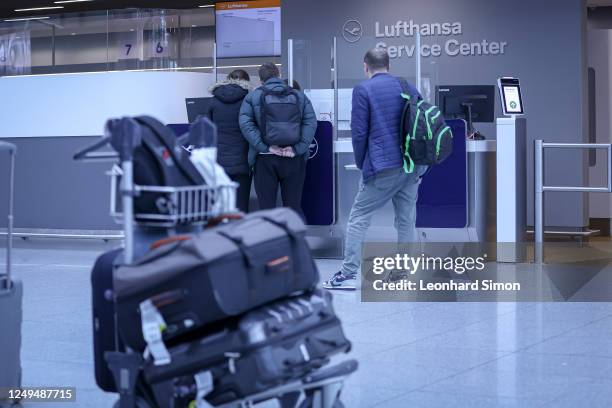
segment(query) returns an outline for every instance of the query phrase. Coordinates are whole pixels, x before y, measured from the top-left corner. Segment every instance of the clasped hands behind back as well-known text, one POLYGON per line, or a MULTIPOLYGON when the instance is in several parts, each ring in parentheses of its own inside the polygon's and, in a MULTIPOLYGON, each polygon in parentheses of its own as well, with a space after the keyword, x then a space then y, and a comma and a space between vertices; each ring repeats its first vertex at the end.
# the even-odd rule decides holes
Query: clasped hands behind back
POLYGON ((269 149, 270 153, 277 155, 277 156, 291 158, 295 157, 295 152, 294 152, 292 147, 290 146, 283 147, 275 146, 270 146, 269 149))

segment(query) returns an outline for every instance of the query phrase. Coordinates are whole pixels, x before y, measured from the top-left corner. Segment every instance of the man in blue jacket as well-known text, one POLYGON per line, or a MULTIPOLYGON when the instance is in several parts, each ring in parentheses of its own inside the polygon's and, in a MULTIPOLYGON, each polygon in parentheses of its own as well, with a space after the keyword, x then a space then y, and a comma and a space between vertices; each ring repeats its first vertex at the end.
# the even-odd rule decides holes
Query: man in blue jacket
MULTIPOLYGON (((409 174, 404 171, 402 152, 400 146, 400 122, 405 100, 401 96, 403 89, 399 79, 389 74, 389 57, 385 49, 377 48, 367 52, 364 58, 364 68, 367 80, 354 88, 352 99, 352 116, 351 120, 352 142, 356 164, 363 174, 359 189, 350 213, 346 234, 344 258, 341 270, 333 275, 323 285, 328 289, 355 290, 361 263, 361 248, 374 211, 383 207, 387 202, 392 201, 395 209, 395 226, 398 232, 398 241, 404 243, 417 241, 416 226, 416 205, 420 181, 427 168, 426 166, 416 166, 414 172, 409 174)), ((409 85, 410 96, 419 97, 418 91, 409 85)))
POLYGON ((305 179, 306 163, 309 156, 309 148, 314 138, 317 126, 317 118, 310 101, 302 92, 296 91, 298 105, 301 112, 300 118, 301 122, 298 127, 300 134, 298 143, 288 146, 278 146, 265 144, 265 137, 262 133, 262 96, 264 88, 270 91, 282 91, 287 87, 282 80, 277 66, 272 63, 265 63, 259 69, 259 75, 262 86, 247 95, 241 107, 239 119, 240 127, 243 135, 249 143, 248 162, 250 167, 254 169, 254 183, 260 209, 267 209, 276 207, 278 189, 280 184, 282 201, 284 206, 292 208, 303 217, 301 206, 302 192, 305 179))

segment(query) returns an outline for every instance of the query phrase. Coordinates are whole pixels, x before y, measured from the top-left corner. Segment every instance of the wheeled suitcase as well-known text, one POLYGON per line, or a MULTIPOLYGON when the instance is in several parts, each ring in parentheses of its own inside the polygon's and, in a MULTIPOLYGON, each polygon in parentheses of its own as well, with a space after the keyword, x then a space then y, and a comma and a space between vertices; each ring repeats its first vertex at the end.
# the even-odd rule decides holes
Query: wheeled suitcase
POLYGON ((21 388, 21 363, 20 359, 22 312, 23 287, 20 281, 11 277, 11 267, 14 196, 14 175, 16 147, 9 143, 0 141, 0 152, 8 152, 10 157, 9 184, 9 191, 8 198, 9 202, 6 267, 6 275, 0 275, 0 391, 0 407, 4 403, 8 404, 11 396, 7 394, 9 389, 21 388))
POLYGON ((280 208, 250 214, 239 220, 197 234, 171 239, 131 265, 121 266, 115 273, 114 283, 119 331, 126 344, 136 350, 143 350, 147 344, 143 336, 143 326, 154 327, 162 320, 164 342, 200 329, 208 324, 242 314, 260 306, 296 293, 311 290, 317 285, 319 275, 305 238, 305 226, 300 217, 290 209, 280 208), (144 313, 142 309, 146 302, 153 313, 144 313), (154 321, 145 321, 149 315, 154 321))
MULTIPOLYGON (((261 307, 231 322, 225 321, 219 329, 193 342, 170 348, 171 363, 157 366, 152 358, 147 361, 144 369, 146 381, 156 393, 158 402, 167 398, 174 399, 182 391, 195 388, 194 375, 208 371, 212 374, 214 389, 206 398, 209 403, 216 405, 242 399, 302 377, 327 364, 333 355, 350 350, 351 345, 344 335, 341 323, 333 309, 331 295, 328 291, 316 290, 309 293, 292 297, 261 307), (176 383, 181 385, 177 390, 176 383)), ((168 399, 163 406, 173 406, 168 399)), ((186 392, 187 399, 193 397, 186 392)))
POLYGON ((105 353, 109 351, 123 351, 124 347, 119 337, 116 333, 115 312, 113 293, 113 272, 116 267, 116 260, 123 250, 115 249, 101 255, 96 261, 91 274, 92 296, 94 363, 96 382, 101 389, 108 392, 117 392, 113 376, 105 359, 105 353))

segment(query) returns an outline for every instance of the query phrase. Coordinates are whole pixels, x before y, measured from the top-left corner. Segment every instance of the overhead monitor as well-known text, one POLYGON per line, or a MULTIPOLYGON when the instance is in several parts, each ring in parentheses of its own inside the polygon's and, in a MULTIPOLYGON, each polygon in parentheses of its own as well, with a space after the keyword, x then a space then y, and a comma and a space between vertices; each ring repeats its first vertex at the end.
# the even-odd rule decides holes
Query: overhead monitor
POLYGON ((505 115, 520 115, 524 114, 524 110, 519 79, 510 77, 503 77, 498 80, 498 85, 502 103, 502 108, 505 115))
POLYGON ((252 0, 248 1, 219 2, 215 4, 216 15, 216 32, 217 58, 266 57, 281 56, 281 17, 280 0, 252 0))

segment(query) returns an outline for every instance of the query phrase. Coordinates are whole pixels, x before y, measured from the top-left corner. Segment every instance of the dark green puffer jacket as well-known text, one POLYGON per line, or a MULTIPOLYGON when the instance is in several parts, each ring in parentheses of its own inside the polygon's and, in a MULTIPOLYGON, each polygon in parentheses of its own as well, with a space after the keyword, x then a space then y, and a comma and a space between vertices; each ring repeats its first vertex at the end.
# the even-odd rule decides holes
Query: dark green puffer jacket
MULTIPOLYGON (((271 78, 261 87, 256 89, 247 95, 242 104, 239 121, 243 136, 249 143, 248 161, 250 166, 254 166, 258 153, 265 153, 269 151, 269 146, 263 141, 260 129, 261 119, 261 105, 262 87, 272 90, 279 88, 283 88, 285 85, 281 78, 271 78)), ((299 142, 292 146, 296 156, 302 156, 307 160, 310 145, 313 141, 317 126, 317 120, 315 112, 310 101, 303 92, 298 92, 299 99, 300 103, 303 107, 302 115, 301 138, 299 142)))

